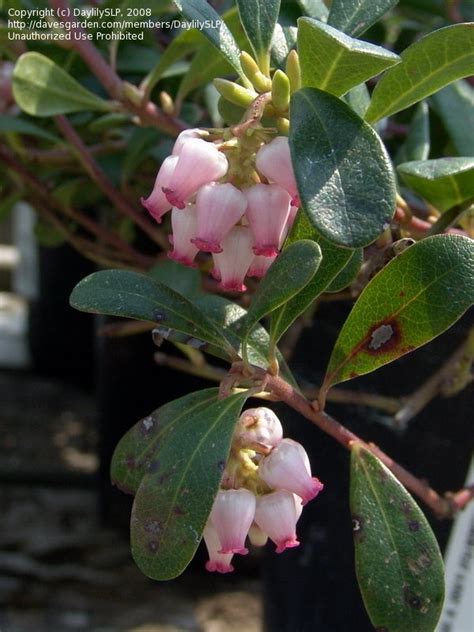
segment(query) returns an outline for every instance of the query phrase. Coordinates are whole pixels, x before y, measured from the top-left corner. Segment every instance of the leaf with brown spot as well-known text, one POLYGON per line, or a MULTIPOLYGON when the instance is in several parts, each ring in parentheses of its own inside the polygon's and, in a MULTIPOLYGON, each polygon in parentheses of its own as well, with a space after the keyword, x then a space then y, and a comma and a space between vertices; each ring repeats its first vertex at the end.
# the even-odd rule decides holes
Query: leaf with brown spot
POLYGON ((246 392, 234 394, 222 400, 217 400, 218 390, 214 388, 187 395, 164 406, 150 416, 157 424, 156 431, 145 438, 140 429, 140 423, 126 435, 117 448, 112 465, 112 475, 129 485, 137 487, 131 520, 131 541, 133 558, 142 572, 153 579, 163 580, 175 578, 186 568, 196 551, 222 477, 222 466, 227 460, 235 424, 247 396, 246 392), (135 455, 136 468, 127 473, 122 454, 135 455), (147 471, 147 463, 154 463, 158 458, 159 466, 155 471, 147 471))
POLYGON ((387 468, 370 452, 359 444, 352 447, 350 502, 353 521, 356 574, 366 609, 375 628, 392 632, 433 632, 441 612, 444 596, 444 572, 442 559, 437 542, 425 517, 411 496, 387 468))
POLYGON ((472 280, 474 269, 474 242, 468 238, 456 235, 438 235, 418 242, 390 261, 368 284, 357 301, 342 328, 332 353, 322 389, 323 398, 332 385, 370 372, 425 344, 450 327, 474 303, 474 287, 472 280))

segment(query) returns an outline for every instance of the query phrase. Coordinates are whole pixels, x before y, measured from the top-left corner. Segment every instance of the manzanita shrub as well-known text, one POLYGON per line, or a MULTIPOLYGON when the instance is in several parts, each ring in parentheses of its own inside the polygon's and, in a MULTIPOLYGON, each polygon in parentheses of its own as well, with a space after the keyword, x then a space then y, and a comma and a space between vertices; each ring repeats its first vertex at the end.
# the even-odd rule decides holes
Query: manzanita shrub
MULTIPOLYGON (((131 519, 132 554, 140 569, 152 578, 166 581, 185 571, 203 537, 209 553, 206 569, 223 573, 238 568, 238 554, 248 554, 247 541, 261 547, 270 537, 279 553, 298 545, 297 523, 305 504, 321 493, 331 494, 331 480, 318 481, 303 446, 284 435, 281 423, 264 401, 283 401, 349 450, 351 465, 350 503, 353 520, 356 576, 373 627, 392 632, 434 631, 442 608, 444 590, 442 558, 429 524, 407 489, 440 516, 450 517, 473 496, 466 490, 442 498, 374 445, 361 439, 324 412, 335 385, 369 373, 431 341, 458 320, 473 303, 472 204, 474 200, 474 160, 473 89, 463 78, 474 73, 474 24, 463 20, 473 13, 469 4, 386 0, 304 0, 282 3, 278 0, 237 0, 221 17, 206 0, 149 1, 133 13, 133 3, 106 2, 134 19, 114 24, 102 16, 89 28, 73 16, 67 0, 51 0, 48 7, 61 24, 29 23, 26 28, 38 37, 3 40, 7 60, 2 64, 0 125, 6 133, 0 154, 7 167, 5 210, 21 197, 33 203, 41 218, 39 236, 51 242, 65 240, 104 268, 81 281, 72 292, 71 305, 80 310, 144 321, 142 327, 126 322, 120 333, 150 329, 157 345, 165 339, 182 352, 167 363, 221 382, 219 387, 193 392, 158 409, 132 427, 117 446, 112 463, 112 483, 135 497, 131 519), (307 400, 277 344, 315 312, 318 301, 333 294, 356 300, 337 338, 316 401, 307 400), (195 26, 174 33, 171 20, 180 16, 195 26), (436 144, 431 149, 430 110, 435 113, 436 144), (138 32, 146 38, 132 45, 122 43, 138 32), (249 397, 262 399, 261 406, 244 408, 249 397), (207 362, 207 355, 220 358, 219 368, 207 362), (58 48, 53 33, 62 33, 58 48), (89 178, 77 172, 77 161, 89 178), (43 117, 43 126, 30 117, 43 117)), ((472 336, 444 370, 446 396, 464 388, 473 352, 472 336)), ((396 412, 400 424, 413 414, 405 408, 396 412)))

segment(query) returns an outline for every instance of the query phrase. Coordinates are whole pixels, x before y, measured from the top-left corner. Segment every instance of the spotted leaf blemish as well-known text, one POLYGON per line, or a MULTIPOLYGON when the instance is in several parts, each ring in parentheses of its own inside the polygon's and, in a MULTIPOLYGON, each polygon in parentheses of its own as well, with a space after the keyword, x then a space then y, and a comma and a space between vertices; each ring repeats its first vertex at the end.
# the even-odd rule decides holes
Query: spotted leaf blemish
POLYGON ((365 350, 372 355, 383 354, 399 346, 401 339, 400 330, 398 324, 393 320, 389 320, 389 321, 378 323, 370 329, 365 346, 365 350))

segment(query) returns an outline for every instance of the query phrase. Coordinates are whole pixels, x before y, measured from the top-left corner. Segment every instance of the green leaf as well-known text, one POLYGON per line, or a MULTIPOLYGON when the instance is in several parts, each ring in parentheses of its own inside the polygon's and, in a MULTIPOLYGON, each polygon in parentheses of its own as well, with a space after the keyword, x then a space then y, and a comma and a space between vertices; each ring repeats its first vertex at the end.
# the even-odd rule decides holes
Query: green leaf
POLYGON ((474 73, 474 22, 449 26, 432 32, 410 46, 401 53, 402 63, 387 71, 375 87, 370 105, 366 115, 366 120, 372 123, 391 115, 410 106, 456 80, 474 73))
POLYGON ((355 114, 350 107, 334 96, 313 88, 306 88, 295 93, 292 100, 292 113, 290 129, 290 145, 294 170, 302 203, 312 223, 323 236, 340 245, 353 248, 367 245, 376 239, 389 223, 394 212, 396 192, 392 166, 384 145, 372 127, 355 114))
POLYGON ((184 57, 189 53, 197 49, 200 44, 203 40, 203 36, 195 29, 190 29, 182 32, 175 37, 160 57, 155 67, 150 72, 148 76, 144 79, 142 86, 151 92, 154 87, 172 65, 184 57))
POLYGON ((24 111, 33 116, 46 117, 85 110, 109 111, 115 107, 112 103, 104 100, 87 90, 61 68, 47 57, 36 52, 28 52, 21 55, 16 64, 13 75, 13 93, 16 102, 24 111))
POLYGON ((398 164, 409 161, 422 160, 427 160, 430 148, 430 138, 429 111, 427 103, 423 100, 417 107, 411 122, 407 138, 396 155, 395 163, 398 164))
POLYGON ((408 186, 420 194, 442 212, 454 206, 462 203, 474 197, 474 158, 464 157, 450 157, 431 160, 422 160, 404 163, 398 166, 397 170, 408 186))
POLYGON ((243 393, 232 395, 222 401, 217 400, 218 389, 209 389, 180 398, 162 407, 141 421, 122 439, 114 456, 112 467, 112 476, 121 488, 132 491, 137 488, 131 516, 131 541, 133 558, 143 573, 154 579, 164 580, 176 577, 184 570, 194 556, 218 490, 229 451, 234 428, 247 394, 243 393))
POLYGON ((363 253, 363 249, 355 249, 352 253, 347 263, 344 267, 325 289, 326 292, 332 293, 339 292, 349 286, 356 278, 359 272, 364 259, 363 253))
MULTIPOLYGON (((217 77, 221 77, 232 73, 233 69, 227 60, 221 56, 215 54, 215 48, 209 41, 204 40, 200 46, 180 84, 176 98, 177 102, 182 102, 187 95, 193 90, 217 77)), ((238 9, 234 8, 227 12, 222 16, 240 49, 248 51, 250 46, 239 19, 238 9)))
POLYGON ((82 311, 125 317, 157 323, 160 334, 167 338, 167 330, 171 329, 185 335, 181 342, 188 340, 189 344, 199 341, 211 344, 221 349, 228 355, 236 354, 218 326, 206 318, 199 309, 183 296, 169 287, 143 274, 121 270, 106 270, 91 274, 76 285, 70 297, 71 306, 82 311))
POLYGON ((240 54, 240 50, 232 34, 221 17, 206 0, 173 0, 179 11, 190 21, 196 20, 204 26, 200 31, 211 43, 247 83, 241 67, 239 58, 240 54))
POLYGON ((306 311, 320 294, 324 292, 336 276, 343 270, 355 251, 345 248, 339 248, 321 236, 314 228, 304 212, 300 210, 285 244, 285 248, 304 239, 309 239, 317 243, 322 253, 322 258, 316 273, 309 283, 292 298, 272 313, 270 336, 273 344, 276 344, 283 334, 291 325, 297 317, 306 311))
MULTIPOLYGON (((203 314, 219 324, 228 340, 241 356, 244 339, 246 335, 247 310, 221 296, 205 294, 193 299, 194 304, 199 307, 203 314)), ((247 336, 247 354, 249 362, 253 365, 263 368, 268 368, 268 352, 270 341, 269 334, 262 325, 257 324, 247 336)), ((297 389, 297 385, 285 361, 277 349, 276 355, 280 368, 280 374, 297 389)), ((222 358, 222 353, 216 348, 209 346, 205 351, 222 358)))
POLYGON ((148 271, 148 275, 157 281, 166 285, 191 300, 200 293, 201 285, 201 275, 198 269, 187 267, 169 259, 163 259, 148 271))
POLYGON ((279 68, 284 68, 286 59, 290 51, 296 47, 297 37, 297 28, 294 26, 283 26, 278 23, 275 27, 272 41, 271 54, 272 59, 279 68))
POLYGON ((351 451, 351 470, 350 503, 353 525, 356 573, 365 606, 374 628, 394 632, 433 632, 440 616, 444 598, 444 573, 443 562, 437 542, 427 520, 411 496, 387 468, 370 452, 359 444, 355 444, 351 451))
POLYGON ((257 60, 268 54, 273 34, 278 18, 280 7, 280 0, 237 0, 237 4, 241 22, 249 40, 257 60))
POLYGON ((332 27, 317 20, 305 17, 298 19, 298 50, 301 67, 303 87, 315 87, 340 97, 353 87, 377 75, 386 69, 400 62, 399 56, 381 47, 351 38, 332 27))
POLYGON ((328 18, 328 23, 339 30, 353 36, 357 36, 363 33, 383 15, 397 4, 398 0, 333 0, 331 6, 328 18))
POLYGON ((59 137, 35 125, 16 116, 0 115, 0 132, 5 133, 17 133, 39 137, 56 143, 62 142, 59 137))
POLYGON ((355 304, 340 332, 332 353, 322 389, 323 396, 332 385, 370 372, 427 343, 456 322, 474 301, 474 287, 471 281, 474 270, 474 242, 466 237, 454 235, 440 235, 427 238, 413 245, 391 260, 368 284, 355 304))
POLYGON ((459 155, 464 156, 470 156, 474 155, 474 90, 466 80, 460 80, 431 96, 431 102, 435 110, 441 118, 459 155))
POLYGON ((344 95, 343 99, 354 111, 357 115, 363 118, 368 107, 370 103, 370 95, 366 85, 363 83, 351 89, 348 93, 344 95))
MULTIPOLYGON (((315 275, 321 261, 321 249, 317 243, 308 239, 304 239, 291 244, 285 248, 272 265, 258 287, 252 299, 248 313, 244 342, 249 333, 259 320, 291 299, 307 285, 315 275)), ((291 320, 290 324, 298 315, 297 313, 291 320)))
POLYGON ((325 4, 323 0, 298 0, 298 4, 299 4, 304 14, 308 17, 318 19, 322 21, 326 21, 329 11, 325 4))

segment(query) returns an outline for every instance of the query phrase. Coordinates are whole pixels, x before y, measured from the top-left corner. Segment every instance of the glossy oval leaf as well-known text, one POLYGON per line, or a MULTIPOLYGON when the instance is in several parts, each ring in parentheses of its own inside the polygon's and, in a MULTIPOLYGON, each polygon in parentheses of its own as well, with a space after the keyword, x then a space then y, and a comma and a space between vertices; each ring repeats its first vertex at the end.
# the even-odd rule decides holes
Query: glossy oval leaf
POLYGON ((395 163, 398 164, 405 162, 419 160, 427 160, 430 148, 430 136, 429 109, 426 101, 422 101, 417 107, 409 127, 408 135, 405 141, 401 146, 395 157, 395 163))
MULTIPOLYGON (((261 368, 266 368, 268 364, 269 333, 261 324, 256 324, 246 339, 247 310, 222 296, 205 294, 192 300, 205 315, 221 327, 226 337, 241 356, 245 337, 247 345, 247 356, 250 363, 261 368)), ((277 349, 276 355, 280 368, 280 373, 286 381, 297 387, 295 380, 287 364, 277 349)), ((205 352, 222 357, 222 351, 209 345, 205 352)))
POLYGON ((325 291, 329 293, 334 293, 342 291, 350 285, 356 278, 359 272, 364 259, 363 249, 355 249, 351 254, 347 263, 327 287, 325 291))
POLYGON ((324 2, 324 0, 298 0, 298 3, 304 15, 313 18, 318 19, 322 21, 326 21, 329 11, 324 2))
POLYGON ((191 21, 195 20, 199 23, 204 25, 200 31, 220 53, 246 82, 247 81, 242 71, 239 58, 241 52, 232 34, 222 18, 212 7, 206 0, 173 0, 174 3, 185 18, 191 21))
MULTIPOLYGON (((217 77, 221 77, 232 73, 233 69, 229 62, 223 57, 215 54, 215 48, 209 41, 203 40, 180 84, 176 98, 177 102, 182 102, 187 95, 193 90, 217 77)), ((222 17, 235 39, 236 43, 241 50, 249 51, 250 46, 239 19, 238 10, 234 7, 223 15, 222 17)))
POLYGON ((115 105, 104 100, 87 90, 61 68, 46 56, 36 52, 28 52, 21 55, 16 64, 13 75, 13 92, 15 100, 21 109, 33 116, 45 117, 86 110, 110 111, 115 105))
POLYGON ((368 107, 370 103, 370 95, 366 85, 363 83, 351 89, 348 93, 344 95, 343 99, 355 112, 359 116, 363 118, 368 107))
POLYGON ((321 249, 316 242, 305 239, 293 243, 286 248, 282 252, 274 262, 262 280, 253 297, 248 312, 245 336, 245 340, 259 320, 288 301, 304 288, 314 276, 321 261, 321 249))
POLYGON ((474 198, 474 158, 464 157, 450 157, 431 160, 422 160, 403 163, 398 166, 397 170, 407 185, 422 196, 440 211, 444 211, 454 206, 474 198))
POLYGON ((280 9, 280 0, 237 0, 237 4, 241 22, 253 49, 257 60, 268 53, 271 43, 275 26, 277 22, 280 9))
POLYGON ((356 572, 359 585, 367 612, 375 629, 396 632, 433 632, 440 616, 444 598, 444 573, 443 562, 437 542, 427 520, 411 496, 387 468, 369 451, 359 444, 352 447, 351 461, 350 505, 352 514, 356 572))
POLYGON ((180 338, 180 342, 195 341, 214 345, 227 354, 236 354, 218 326, 203 315, 200 310, 182 295, 147 275, 123 270, 106 270, 91 274, 78 283, 70 296, 70 306, 82 311, 112 315, 156 323, 166 337, 166 330, 174 331, 184 334, 184 338, 180 338))
POLYGON ((201 275, 198 269, 185 266, 168 258, 161 260, 148 271, 148 275, 157 281, 166 285, 187 298, 191 300, 201 292, 201 275))
POLYGON ((375 87, 370 105, 365 118, 372 123, 406 108, 425 98, 456 80, 474 73, 474 22, 449 26, 430 33, 401 52, 402 63, 387 71, 375 87))
POLYGON ((292 298, 272 313, 270 335, 273 345, 277 343, 280 338, 296 319, 308 309, 319 295, 324 292, 349 261, 355 251, 345 248, 339 248, 321 236, 314 228, 302 209, 298 213, 294 224, 285 244, 285 248, 301 239, 308 239, 317 243, 321 251, 322 258, 316 273, 309 283, 292 298))
POLYGON ((445 127, 458 154, 462 156, 470 156, 474 155, 474 88, 470 86, 466 80, 460 80, 431 96, 430 102, 442 120, 445 127))
POLYGON ((294 26, 283 26, 279 24, 276 24, 273 36, 271 50, 271 58, 279 68, 284 69, 287 56, 291 50, 296 48, 297 38, 297 28, 294 26))
POLYGON ((396 188, 392 166, 384 145, 372 127, 366 123, 346 104, 334 96, 313 88, 304 88, 293 95, 290 131, 290 149, 301 201, 313 225, 324 237, 340 245, 352 248, 364 246, 374 241, 389 224, 395 209, 396 188))
POLYGON ((179 428, 188 414, 193 416, 200 415, 217 399, 218 388, 213 388, 194 392, 165 404, 139 421, 121 438, 114 451, 111 464, 111 482, 125 493, 135 495, 144 476, 153 472, 156 465, 157 455, 161 440, 175 427, 179 428))
POLYGON ((440 235, 427 238, 413 245, 391 260, 368 284, 358 299, 344 324, 334 347, 321 391, 323 396, 332 385, 370 372, 427 343, 455 323, 474 301, 474 286, 472 282, 474 271, 474 242, 466 237, 455 235, 440 235))
POLYGON ((333 0, 331 6, 328 18, 328 23, 337 29, 353 36, 358 36, 364 32, 381 17, 398 3, 398 0, 333 0))
POLYGON ((399 56, 381 47, 352 38, 332 27, 317 20, 305 17, 298 19, 298 51, 301 67, 302 83, 303 87, 315 87, 340 97, 354 87, 377 75, 386 69, 400 62, 399 56))
POLYGON ((160 580, 171 579, 181 574, 194 556, 220 484, 228 456, 234 428, 247 396, 245 392, 232 395, 223 400, 217 400, 217 388, 201 392, 201 398, 214 394, 213 398, 205 406, 198 404, 191 395, 175 401, 172 408, 168 407, 166 416, 157 411, 152 417, 141 421, 141 431, 157 438, 153 442, 153 452, 147 452, 151 460, 136 493, 131 516, 131 545, 133 558, 141 570, 149 577, 160 580), (178 408, 177 416, 172 414, 174 406, 178 408))

